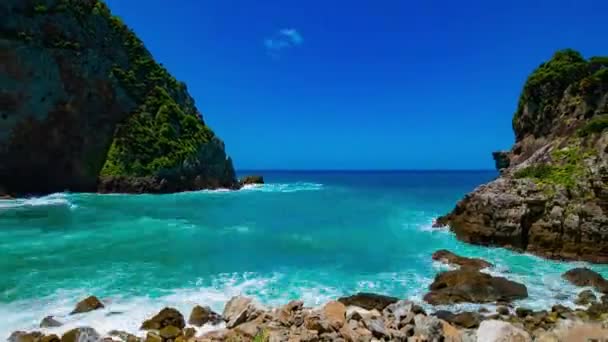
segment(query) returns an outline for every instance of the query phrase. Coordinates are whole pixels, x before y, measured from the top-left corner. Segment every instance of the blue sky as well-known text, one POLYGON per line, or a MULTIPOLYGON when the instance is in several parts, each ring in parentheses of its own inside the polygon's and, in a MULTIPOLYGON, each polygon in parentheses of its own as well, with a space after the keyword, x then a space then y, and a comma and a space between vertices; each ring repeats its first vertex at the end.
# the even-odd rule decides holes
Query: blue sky
POLYGON ((349 1, 333 0, 275 0, 253 1, 220 0, 138 1, 108 0, 111 9, 136 31, 159 62, 163 63, 176 77, 186 83, 206 121, 223 140, 238 169, 481 169, 493 167, 491 151, 509 148, 513 141, 511 120, 521 88, 528 74, 557 49, 573 47, 587 56, 608 54, 608 0, 572 0, 450 1, 420 0, 349 1))

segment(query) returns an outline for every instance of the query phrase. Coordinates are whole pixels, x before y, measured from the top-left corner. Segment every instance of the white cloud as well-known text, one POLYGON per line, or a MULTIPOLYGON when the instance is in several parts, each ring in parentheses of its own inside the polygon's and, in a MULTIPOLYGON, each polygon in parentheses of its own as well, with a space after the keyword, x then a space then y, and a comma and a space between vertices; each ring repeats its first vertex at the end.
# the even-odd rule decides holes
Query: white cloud
POLYGON ((264 40, 264 45, 268 53, 273 57, 278 58, 283 50, 290 48, 294 48, 299 46, 303 44, 303 38, 301 34, 295 29, 289 28, 291 29, 282 29, 278 31, 270 37, 264 40))

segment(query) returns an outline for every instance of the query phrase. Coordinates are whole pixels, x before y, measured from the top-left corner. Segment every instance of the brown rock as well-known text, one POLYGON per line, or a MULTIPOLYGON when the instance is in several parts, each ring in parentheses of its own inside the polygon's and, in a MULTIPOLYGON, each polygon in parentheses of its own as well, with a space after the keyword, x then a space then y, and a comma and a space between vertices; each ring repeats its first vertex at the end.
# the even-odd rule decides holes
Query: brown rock
POLYGON ((182 330, 185 326, 185 321, 183 315, 176 309, 167 307, 163 309, 157 314, 153 317, 143 322, 140 329, 145 330, 160 330, 165 327, 169 326, 173 326, 182 330))
POLYGON ((344 325, 346 317, 346 309, 345 305, 339 302, 335 301, 327 302, 323 308, 323 314, 326 320, 328 320, 330 325, 336 330, 338 330, 344 325))
POLYGON ((574 268, 564 273, 562 277, 571 283, 577 286, 590 286, 594 287, 599 291, 604 293, 608 293, 608 281, 604 278, 598 273, 588 268, 574 268))
POLYGON ((587 305, 592 304, 597 302, 597 298, 593 291, 589 290, 582 290, 578 295, 576 300, 575 301, 576 304, 581 305, 587 305))
POLYGON ((193 308, 188 323, 195 326, 200 327, 205 324, 210 323, 214 325, 223 322, 223 318, 209 307, 207 306, 203 307, 198 305, 193 308))
POLYGON ((459 256, 447 250, 438 250, 432 255, 432 259, 438 261, 445 263, 445 264, 456 265, 463 267, 468 267, 476 269, 480 269, 493 267, 492 264, 482 259, 476 258, 471 258, 459 256))
POLYGON ((44 335, 40 332, 35 331, 33 332, 15 331, 8 337, 7 341, 12 342, 38 342, 43 336, 44 335))
POLYGON ((155 332, 148 332, 145 339, 145 342, 163 342, 163 340, 161 336, 155 332))
POLYGON ((163 328, 159 331, 159 335, 164 339, 162 340, 175 340, 178 336, 182 335, 182 330, 179 328, 172 325, 168 325, 163 328))
POLYGON ((90 296, 85 299, 79 302, 76 306, 74 310, 70 313, 71 315, 75 314, 88 312, 99 309, 104 308, 104 306, 100 300, 96 297, 94 296, 90 296))
POLYGON ((425 295, 424 300, 429 303, 435 305, 460 303, 461 302, 483 303, 494 302, 498 300, 504 300, 509 301, 517 299, 522 299, 528 296, 526 287, 522 284, 508 280, 502 277, 496 277, 468 268, 464 268, 457 270, 445 272, 438 274, 430 287, 430 292, 425 295))
POLYGON ((47 327, 59 327, 63 324, 62 323, 58 321, 52 316, 51 316, 44 317, 39 326, 42 328, 47 327))
POLYGON ((262 176, 258 175, 250 175, 244 177, 240 180, 240 184, 241 186, 255 184, 264 184, 264 180, 262 176))
POLYGON ((375 309, 381 311, 389 305, 398 301, 398 298, 382 295, 370 293, 358 293, 351 296, 338 298, 340 299, 337 300, 347 306, 357 306, 369 310, 375 309))
POLYGON ((57 335, 53 334, 49 335, 47 335, 43 336, 40 340, 40 342, 61 342, 61 340, 57 335))
POLYGON ((93 328, 87 327, 83 327, 79 328, 73 329, 64 334, 61 338, 61 342, 94 342, 99 340, 100 336, 93 328))
POLYGON ((228 328, 232 328, 241 324, 252 320, 256 318, 260 315, 261 309, 255 304, 251 298, 240 296, 235 296, 229 300, 225 307, 222 315, 227 322, 226 327, 228 328))

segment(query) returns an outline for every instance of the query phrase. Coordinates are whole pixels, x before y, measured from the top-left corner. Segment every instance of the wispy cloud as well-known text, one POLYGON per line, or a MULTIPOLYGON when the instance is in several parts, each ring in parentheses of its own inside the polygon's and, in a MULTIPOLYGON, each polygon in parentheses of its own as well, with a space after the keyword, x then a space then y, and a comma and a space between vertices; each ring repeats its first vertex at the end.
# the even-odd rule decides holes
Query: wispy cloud
POLYGON ((264 45, 269 55, 275 58, 279 58, 281 54, 284 50, 297 47, 303 44, 303 37, 296 29, 290 28, 288 29, 282 29, 273 34, 272 36, 264 40, 264 45))

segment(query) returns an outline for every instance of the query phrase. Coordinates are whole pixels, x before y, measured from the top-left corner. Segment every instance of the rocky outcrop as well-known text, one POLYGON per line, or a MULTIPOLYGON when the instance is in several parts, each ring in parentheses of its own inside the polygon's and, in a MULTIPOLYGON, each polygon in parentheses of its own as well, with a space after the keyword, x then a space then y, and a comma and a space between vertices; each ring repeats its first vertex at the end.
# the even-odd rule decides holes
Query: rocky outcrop
POLYGON ((565 272, 562 276, 562 278, 577 286, 589 286, 594 287, 598 292, 608 293, 608 281, 602 276, 598 273, 588 268, 575 268, 565 272))
POLYGON ((494 155, 501 174, 497 179, 476 189, 459 202, 451 213, 438 219, 437 226, 449 226, 459 239, 476 244, 508 247, 515 250, 530 252, 549 258, 608 262, 608 178, 608 110, 608 58, 597 57, 586 60, 577 52, 569 50, 559 52, 533 72, 525 85, 513 123, 516 141, 512 149, 494 155))
POLYGON ((57 320, 52 316, 45 316, 47 317, 43 318, 39 326, 42 328, 49 328, 58 327, 62 326, 62 323, 57 320))
MULTIPOLYGON (((535 311, 518 306, 513 315, 508 309, 495 312, 452 312, 440 310, 427 314, 420 306, 409 300, 398 300, 379 310, 375 304, 370 310, 336 301, 330 301, 314 308, 304 306, 300 300, 294 300, 281 307, 268 309, 256 304, 252 298, 238 296, 231 299, 226 305, 223 312, 234 323, 229 327, 207 325, 200 330, 185 326, 182 313, 167 307, 142 325, 143 330, 131 332, 112 330, 101 336, 93 327, 80 327, 66 332, 60 339, 54 334, 45 335, 46 331, 17 331, 9 336, 8 342, 78 342, 109 341, 136 342, 202 342, 225 341, 351 341, 458 341, 462 342, 489 341, 580 341, 606 335, 600 328, 608 323, 608 304, 594 303, 585 309, 573 309, 560 305, 554 305, 551 310, 535 311)), ((210 316, 210 310, 198 305, 192 312, 204 312, 202 316, 210 316)), ((372 298, 370 293, 360 298, 372 298)), ((465 267, 470 272, 476 271, 465 267)), ((104 332, 108 327, 103 325, 104 332)))
POLYGON ((164 67, 156 62, 140 40, 118 17, 113 16, 102 0, 4 0, 0 5, 0 92, 0 186, 6 194, 16 195, 58 192, 63 190, 95 192, 99 183, 103 192, 166 192, 221 187, 234 188, 238 186, 231 160, 226 155, 223 144, 205 124, 184 84, 174 79, 164 67))
POLYGON ((473 268, 463 268, 458 270, 444 272, 437 275, 434 281, 430 286, 430 292, 425 295, 424 300, 429 303, 434 305, 453 304, 465 302, 476 303, 486 303, 500 301, 510 301, 527 298, 528 294, 525 285, 512 281, 502 277, 495 277, 473 268))
POLYGON ((241 186, 249 185, 264 184, 264 179, 262 176, 258 175, 248 175, 250 176, 246 176, 240 179, 240 182, 239 182, 241 186))
POLYGON ((207 306, 203 307, 204 306, 195 306, 192 310, 188 322, 188 324, 200 327, 207 323, 214 324, 218 324, 224 321, 222 317, 207 306))
POLYGON ((78 303, 74 309, 70 314, 72 315, 75 314, 83 313, 99 309, 104 308, 103 304, 97 297, 93 296, 89 296, 83 300, 78 303))
POLYGON ((398 298, 394 297, 371 293, 365 293, 361 292, 351 296, 342 297, 337 300, 347 306, 351 305, 363 308, 367 310, 371 310, 375 309, 381 311, 391 304, 398 302, 398 298))
POLYGON ((432 255, 432 259, 447 264, 452 265, 456 265, 465 268, 482 269, 492 267, 494 266, 492 264, 482 259, 477 258, 473 258, 463 257, 455 254, 447 250, 438 250, 432 255))
POLYGON ((173 308, 164 308, 157 314, 151 318, 143 322, 140 329, 145 330, 160 330, 166 327, 171 326, 181 329, 185 327, 185 321, 183 315, 177 310, 173 308))

